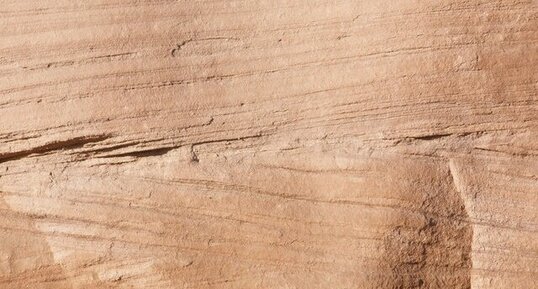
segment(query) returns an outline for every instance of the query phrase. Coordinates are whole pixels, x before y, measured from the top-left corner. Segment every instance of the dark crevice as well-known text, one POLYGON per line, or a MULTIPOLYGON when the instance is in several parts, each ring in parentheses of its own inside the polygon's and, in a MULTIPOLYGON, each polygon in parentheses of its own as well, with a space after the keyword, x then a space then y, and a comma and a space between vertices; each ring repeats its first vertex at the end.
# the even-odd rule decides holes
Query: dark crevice
POLYGON ((115 151, 119 149, 130 147, 137 145, 140 145, 140 142, 136 141, 135 142, 131 142, 122 144, 115 145, 108 147, 93 149, 89 150, 85 150, 85 153, 88 154, 103 154, 103 153, 115 151))
POLYGON ((178 51, 182 49, 183 46, 192 41, 191 39, 183 41, 181 43, 177 44, 177 46, 173 49, 171 51, 171 56, 174 57, 175 57, 178 51))
POLYGON ((100 142, 107 139, 111 137, 110 135, 97 135, 93 136, 86 136, 78 137, 66 140, 53 142, 45 145, 21 151, 5 153, 0 153, 0 163, 14 160, 18 160, 35 154, 42 154, 51 152, 56 151, 61 151, 70 149, 74 149, 82 147, 87 144, 92 143, 100 142))
POLYGON ((258 133, 258 134, 240 137, 232 138, 221 139, 204 141, 197 142, 192 144, 193 147, 201 145, 215 143, 226 142, 243 141, 243 140, 259 138, 263 136, 261 133, 258 133))
POLYGON ((409 137, 410 139, 419 140, 424 140, 426 141, 439 139, 451 136, 454 134, 450 133, 445 133, 443 134, 435 134, 420 136, 413 137, 409 137))
POLYGON ((135 151, 109 155, 104 156, 100 156, 97 158, 107 158, 126 157, 135 157, 140 158, 145 157, 160 156, 166 154, 170 151, 177 148, 177 146, 173 146, 169 147, 163 147, 151 149, 135 151))

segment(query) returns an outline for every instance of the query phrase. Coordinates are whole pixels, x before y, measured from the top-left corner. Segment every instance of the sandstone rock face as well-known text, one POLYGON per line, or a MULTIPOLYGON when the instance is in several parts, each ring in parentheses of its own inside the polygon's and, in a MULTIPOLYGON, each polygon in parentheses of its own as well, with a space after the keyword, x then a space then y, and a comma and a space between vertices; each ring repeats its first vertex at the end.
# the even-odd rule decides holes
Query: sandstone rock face
POLYGON ((100 288, 462 288, 538 289, 538 3, 531 0, 322 1, 318 0, 196 1, 176 0, 0 0, 0 288, 75 289, 100 288))

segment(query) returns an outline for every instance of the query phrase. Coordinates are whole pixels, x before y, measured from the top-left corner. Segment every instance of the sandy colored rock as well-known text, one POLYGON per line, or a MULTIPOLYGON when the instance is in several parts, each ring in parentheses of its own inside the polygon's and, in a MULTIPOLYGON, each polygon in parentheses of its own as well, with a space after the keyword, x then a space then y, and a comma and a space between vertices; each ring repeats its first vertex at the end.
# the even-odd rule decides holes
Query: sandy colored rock
POLYGON ((538 5, 536 1, 462 1, 458 0, 424 1, 299 1, 47 0, 36 1, 0 0, 0 288, 70 289, 137 288, 347 288, 352 289, 387 288, 538 289, 538 5))

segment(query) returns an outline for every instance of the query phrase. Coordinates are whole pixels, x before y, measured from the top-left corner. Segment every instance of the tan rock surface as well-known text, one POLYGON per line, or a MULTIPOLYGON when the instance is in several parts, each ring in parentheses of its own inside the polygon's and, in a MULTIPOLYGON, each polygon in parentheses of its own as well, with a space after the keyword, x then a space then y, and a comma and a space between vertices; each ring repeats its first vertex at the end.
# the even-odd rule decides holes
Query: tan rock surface
POLYGON ((536 1, 497 0, 383 1, 258 0, 254 1, 118 0, 0 0, 0 288, 380 288, 538 288, 538 5, 536 1))

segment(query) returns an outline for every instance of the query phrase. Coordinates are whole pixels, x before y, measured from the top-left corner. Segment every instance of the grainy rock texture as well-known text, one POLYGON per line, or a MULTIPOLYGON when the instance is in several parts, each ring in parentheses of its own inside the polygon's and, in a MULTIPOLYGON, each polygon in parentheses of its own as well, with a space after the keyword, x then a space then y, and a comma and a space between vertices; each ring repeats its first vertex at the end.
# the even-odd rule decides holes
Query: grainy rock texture
POLYGON ((0 0, 0 288, 74 289, 131 288, 389 288, 501 288, 538 289, 538 3, 531 0, 427 0, 423 1, 227 0, 0 0))

